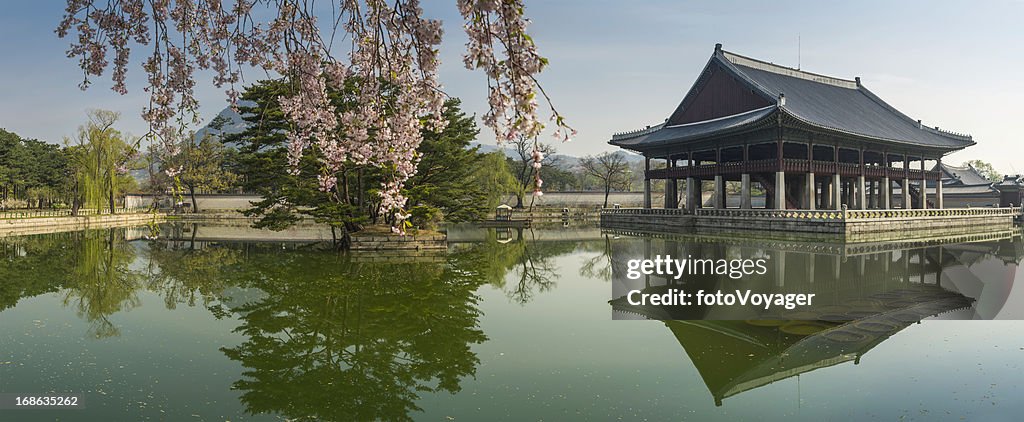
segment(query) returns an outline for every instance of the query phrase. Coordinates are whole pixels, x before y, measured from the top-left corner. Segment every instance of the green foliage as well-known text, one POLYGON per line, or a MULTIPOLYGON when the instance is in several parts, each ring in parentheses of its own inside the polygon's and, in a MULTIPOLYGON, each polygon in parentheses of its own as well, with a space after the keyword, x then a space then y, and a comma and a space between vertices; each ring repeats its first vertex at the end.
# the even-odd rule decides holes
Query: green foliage
POLYGON ((52 207, 69 200, 72 185, 68 183, 70 172, 68 155, 60 146, 33 139, 24 139, 13 133, 0 129, 0 203, 11 205, 15 201, 24 202, 27 206, 52 207))
MULTIPOLYGON (((343 229, 342 238, 369 222, 388 222, 388 216, 379 215, 378 190, 384 180, 384 170, 354 162, 347 163, 336 173, 337 185, 328 192, 321 191, 317 178, 324 170, 319 152, 308 149, 294 169, 288 165, 287 139, 284 134, 291 124, 281 111, 278 99, 289 94, 293 88, 287 80, 260 81, 243 92, 239 113, 248 124, 246 131, 224 137, 224 143, 237 146, 237 153, 228 164, 239 177, 238 185, 247 191, 259 194, 264 198, 245 213, 258 218, 254 226, 281 230, 305 218, 343 229)), ((446 102, 444 114, 449 123, 442 132, 425 131, 423 141, 418 152, 420 159, 417 173, 406 184, 407 212, 415 210, 414 224, 434 224, 439 215, 448 221, 477 220, 488 213, 490 200, 504 189, 481 182, 485 171, 481 166, 491 164, 476 148, 468 148, 478 131, 472 118, 461 111, 457 99, 446 102)), ((349 84, 344 90, 331 90, 328 96, 340 112, 355 106, 354 85, 349 84)))
POLYGON ((429 229, 436 229, 442 221, 443 219, 441 211, 437 208, 426 205, 419 205, 411 208, 409 211, 410 216, 409 220, 414 227, 429 229))
POLYGON ((116 207, 116 196, 128 189, 136 188, 134 180, 127 173, 127 165, 135 155, 137 141, 131 140, 114 127, 120 116, 116 112, 101 110, 92 110, 88 113, 89 121, 78 128, 78 132, 74 140, 64 140, 68 144, 75 143, 68 147, 70 161, 77 182, 75 186, 76 200, 80 198, 87 207, 99 209, 106 207, 112 210, 116 207))
POLYGON ((558 165, 552 165, 542 168, 543 184, 544 191, 557 191, 580 190, 583 183, 581 174, 565 169, 558 165))
MULTIPOLYGON (((281 231, 307 217, 332 226, 352 229, 365 222, 373 208, 363 195, 351 195, 355 187, 370 185, 374 176, 373 170, 353 165, 344 169, 338 182, 339 188, 326 193, 319 189, 317 178, 321 173, 320 155, 315 151, 307 151, 294 169, 289 166, 286 133, 291 124, 281 110, 277 99, 291 94, 292 86, 285 80, 265 80, 250 86, 241 96, 243 103, 238 108, 248 127, 241 133, 224 136, 224 143, 236 146, 238 152, 230 166, 237 172, 242 190, 259 194, 263 199, 244 213, 258 218, 253 226, 281 231)), ((352 93, 331 91, 331 99, 338 107, 347 107, 346 100, 352 93)))
POLYGON ((246 369, 232 387, 240 393, 240 400, 251 414, 278 414, 296 420, 411 420, 420 408, 417 403, 422 393, 460 392, 462 380, 473 377, 480 361, 472 347, 487 340, 479 325, 476 291, 483 282, 471 266, 460 263, 455 255, 446 263, 359 263, 335 254, 300 251, 284 254, 269 249, 247 248, 246 259, 221 273, 242 289, 263 291, 259 299, 233 305, 216 313, 236 315, 242 323, 236 331, 246 337, 240 345, 222 348, 223 353, 246 369), (265 259, 272 252, 275 259, 265 259))
POLYGON ((114 337, 120 335, 120 329, 110 321, 109 316, 115 313, 132 309, 142 304, 137 292, 142 286, 142 274, 130 267, 136 258, 135 249, 124 240, 124 230, 108 229, 82 232, 79 241, 74 243, 75 251, 69 258, 71 282, 63 293, 64 306, 73 307, 80 317, 90 323, 89 334, 96 338, 114 337))
POLYGON ((995 169, 993 165, 980 159, 964 161, 963 166, 970 166, 972 167, 989 180, 993 182, 999 182, 1003 180, 1003 175, 995 169))
POLYGON ((442 132, 424 131, 423 140, 418 151, 421 157, 417 172, 406 184, 405 193, 408 199, 407 209, 411 211, 425 206, 437 209, 446 221, 457 222, 478 220, 486 216, 501 193, 509 191, 502 178, 512 177, 506 166, 496 167, 495 159, 479 152, 479 147, 470 147, 470 143, 474 140, 479 132, 472 117, 467 116, 459 108, 460 100, 454 99, 446 102, 444 112, 448 125, 442 132))
POLYGON ((473 260, 469 267, 474 268, 486 282, 503 291, 508 298, 522 305, 529 303, 539 293, 543 293, 556 287, 559 278, 553 258, 572 252, 579 246, 576 242, 539 242, 531 241, 532 231, 521 229, 488 229, 485 241, 473 245, 462 252, 467 260, 473 260))
POLYGON ((180 173, 176 176, 175 186, 180 185, 189 193, 194 211, 199 211, 195 195, 197 190, 204 191, 223 191, 236 183, 237 176, 225 167, 225 161, 229 155, 228 149, 222 142, 210 134, 195 142, 190 137, 179 154, 168 159, 164 164, 164 168, 178 169, 180 173))
POLYGON ((492 152, 483 156, 480 160, 474 174, 473 181, 478 184, 487 192, 486 210, 489 214, 506 197, 519 191, 520 185, 510 168, 508 161, 502 152, 492 152))

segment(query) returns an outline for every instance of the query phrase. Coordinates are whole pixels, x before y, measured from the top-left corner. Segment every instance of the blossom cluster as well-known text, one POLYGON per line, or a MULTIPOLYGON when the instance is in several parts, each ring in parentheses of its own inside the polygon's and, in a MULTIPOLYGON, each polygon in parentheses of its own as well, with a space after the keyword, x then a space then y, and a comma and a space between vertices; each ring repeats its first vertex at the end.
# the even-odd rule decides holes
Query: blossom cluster
POLYGON ((483 117, 483 122, 494 130, 498 142, 511 141, 520 138, 533 140, 534 195, 542 195, 540 172, 541 163, 538 138, 545 126, 538 117, 538 96, 543 96, 550 110, 550 119, 557 126, 552 136, 563 141, 569 141, 577 132, 567 125, 564 118, 554 107, 549 97, 537 79, 537 75, 547 66, 548 60, 540 55, 536 46, 526 29, 530 21, 524 17, 524 6, 522 0, 458 0, 458 7, 466 23, 464 27, 469 39, 463 64, 469 69, 482 69, 488 78, 488 97, 490 109, 483 117))
MULTIPOLYGON (((150 124, 150 134, 166 156, 178 153, 187 124, 198 124, 195 78, 197 71, 213 71, 213 85, 223 88, 234 105, 245 67, 291 78, 295 91, 278 99, 282 110, 294 125, 287 135, 289 164, 295 172, 300 159, 312 147, 324 158, 318 186, 326 192, 336 189, 337 175, 348 164, 377 166, 389 175, 380 189, 382 213, 392 215, 397 229, 403 228, 405 197, 401 194, 404 183, 416 172, 422 129, 443 130, 444 122, 442 112, 445 96, 437 77, 438 49, 442 39, 441 21, 424 18, 420 0, 334 0, 329 9, 330 21, 316 19, 322 8, 315 0, 67 0, 66 12, 56 31, 59 36, 72 38, 68 56, 77 59, 84 74, 82 89, 112 66, 113 90, 126 93, 126 74, 132 45, 146 46, 152 50, 144 63, 150 99, 141 116, 150 124), (330 102, 329 88, 341 89, 350 81, 356 86, 356 106, 340 111, 330 102)), ((481 69, 488 75, 490 109, 482 119, 503 140, 522 136, 536 138, 545 127, 538 117, 538 94, 551 103, 535 77, 547 64, 526 31, 522 0, 456 0, 470 38, 464 64, 471 69, 481 69)), ((567 140, 574 133, 551 106, 556 136, 567 140)), ((538 190, 541 182, 535 171, 538 190)))

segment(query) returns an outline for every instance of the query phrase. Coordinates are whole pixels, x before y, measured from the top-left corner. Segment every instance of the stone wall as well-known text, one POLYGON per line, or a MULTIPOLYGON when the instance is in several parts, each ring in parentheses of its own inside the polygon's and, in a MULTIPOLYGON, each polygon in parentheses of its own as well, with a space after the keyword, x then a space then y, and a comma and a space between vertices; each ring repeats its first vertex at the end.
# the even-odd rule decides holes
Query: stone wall
POLYGON ((918 237, 931 236, 945 236, 996 230, 1010 230, 1013 226, 1013 216, 941 216, 939 217, 918 217, 894 219, 860 220, 847 221, 844 233, 849 236, 868 237, 874 240, 905 238, 908 231, 918 237))
POLYGON ((601 228, 666 233, 698 233, 707 234, 740 233, 755 234, 759 233, 797 237, 821 235, 835 235, 852 242, 879 241, 958 235, 1012 229, 1015 209, 927 210, 892 211, 852 211, 848 216, 841 211, 727 210, 699 210, 697 215, 674 213, 670 210, 605 210, 601 216, 601 228))
POLYGON ((691 215, 649 215, 615 214, 603 213, 601 216, 601 228, 608 228, 654 232, 688 232, 693 230, 694 226, 695 217, 691 215))
POLYGON ((428 250, 447 249, 447 244, 445 234, 431 234, 409 235, 404 236, 395 234, 362 234, 356 233, 352 238, 351 249, 354 251, 359 250, 363 251, 374 250, 428 250))
MULTIPOLYGON (((534 207, 562 208, 581 208, 598 209, 604 205, 604 192, 545 192, 542 196, 534 197, 528 193, 524 198, 524 206, 531 206, 531 200, 534 207)), ((619 204, 623 207, 643 207, 643 191, 638 192, 610 192, 608 200, 609 208, 614 204, 619 204)), ((664 202, 664 192, 652 192, 652 203, 662 206, 664 202)), ((516 205, 516 196, 509 196, 502 202, 512 206, 516 205)))
POLYGON ((76 217, 67 216, 63 217, 52 217, 17 219, 0 219, 0 236, 24 235, 71 231, 93 228, 101 228, 131 225, 143 225, 155 221, 161 221, 165 216, 161 214, 138 213, 134 214, 99 215, 76 217))
MULTIPOLYGON (((564 207, 594 209, 600 208, 604 202, 604 192, 546 192, 541 197, 534 197, 528 194, 524 198, 524 206, 529 206, 532 200, 534 207, 560 208, 564 207)), ((199 212, 207 212, 248 209, 252 202, 261 201, 260 197, 256 195, 224 194, 196 194, 199 212)), ((643 205, 643 192, 612 192, 609 196, 608 203, 610 208, 613 204, 619 204, 623 207, 639 207, 643 205)), ((125 200, 128 207, 150 207, 154 199, 153 195, 147 194, 127 194, 125 200)), ((664 204, 664 192, 652 192, 652 202, 659 207, 664 204)), ((504 198, 503 204, 516 205, 515 195, 504 198)), ((185 203, 190 203, 190 197, 186 195, 182 198, 185 203)))
MULTIPOLYGON (((196 194, 196 201, 200 212, 232 210, 241 210, 250 208, 252 203, 262 200, 260 196, 254 195, 224 194, 196 194)), ((125 199, 126 207, 151 207, 154 201, 154 196, 149 194, 126 194, 125 199)), ((191 199, 187 194, 182 198, 185 203, 191 204, 191 199)), ((161 204, 168 207, 171 204, 161 204)))

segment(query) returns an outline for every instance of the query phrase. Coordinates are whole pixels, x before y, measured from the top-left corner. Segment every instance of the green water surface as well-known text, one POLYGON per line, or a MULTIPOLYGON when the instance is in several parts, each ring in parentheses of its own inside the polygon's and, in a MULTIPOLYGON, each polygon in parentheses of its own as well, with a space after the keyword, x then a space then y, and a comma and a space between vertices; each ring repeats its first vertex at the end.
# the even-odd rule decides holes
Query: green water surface
MULTIPOLYGON (((385 260, 373 254, 349 255, 297 243, 178 239, 143 240, 140 229, 109 229, 0 239, 0 393, 81 395, 86 408, 74 410, 0 410, 0 420, 136 421, 361 420, 490 421, 507 420, 1019 420, 1024 372, 1024 324, 1017 321, 951 321, 938 317, 898 328, 859 351, 790 368, 792 344, 801 341, 738 322, 722 324, 614 320, 610 300, 624 260, 644 254, 640 238, 615 236, 589 227, 508 234, 485 230, 451 244, 447 253, 385 260), (740 343, 720 333, 739 333, 740 343)), ((975 299, 1002 291, 996 311, 961 310, 958 315, 994 314, 1012 317, 1021 247, 1020 238, 950 246, 938 253, 946 259, 931 277, 919 274, 918 283, 951 284, 967 280, 977 285, 975 299)), ((882 271, 878 259, 867 258, 867 275, 882 271)), ((792 262, 803 262, 791 256, 789 277, 800 278, 792 262)), ((753 244, 750 249, 773 252, 770 246, 753 244)), ((897 261, 901 251, 885 253, 897 261)))

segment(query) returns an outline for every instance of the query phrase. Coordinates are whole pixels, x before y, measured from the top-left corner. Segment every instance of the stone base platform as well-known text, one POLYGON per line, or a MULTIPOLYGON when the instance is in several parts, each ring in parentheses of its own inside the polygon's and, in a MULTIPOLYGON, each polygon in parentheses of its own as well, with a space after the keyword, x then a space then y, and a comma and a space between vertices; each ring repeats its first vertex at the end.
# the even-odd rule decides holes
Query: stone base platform
POLYGON ((355 233, 352 237, 351 250, 371 251, 392 250, 411 250, 415 251, 430 250, 445 250, 447 247, 446 236, 440 233, 407 235, 389 234, 371 234, 355 233))
POLYGON ((145 213, 126 213, 124 214, 111 214, 79 216, 40 217, 33 218, 11 219, 0 219, 0 237, 51 233, 125 226, 140 225, 163 221, 165 216, 161 214, 145 213))
POLYGON ((691 215, 680 209, 605 209, 601 215, 601 228, 606 229, 635 230, 655 233, 662 232, 715 234, 719 233, 742 232, 747 236, 762 233, 785 238, 814 238, 823 235, 841 238, 850 242, 896 241, 900 240, 1009 230, 1015 225, 1014 221, 1021 213, 1021 207, 1006 208, 845 210, 772 210, 750 209, 700 209, 691 215))

